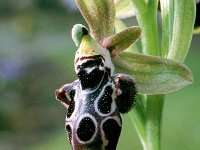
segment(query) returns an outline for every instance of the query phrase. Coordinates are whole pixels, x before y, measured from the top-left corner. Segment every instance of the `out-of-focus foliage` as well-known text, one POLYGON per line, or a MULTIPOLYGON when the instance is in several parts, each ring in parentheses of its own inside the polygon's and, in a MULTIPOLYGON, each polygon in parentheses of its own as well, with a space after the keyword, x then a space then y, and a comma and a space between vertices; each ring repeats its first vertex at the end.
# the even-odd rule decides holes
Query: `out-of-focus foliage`
POLYGON ((75 6, 75 4, 73 0, 19 0, 16 2, 12 0, 1 0, 0 5, 0 15, 8 15, 12 14, 12 15, 16 14, 16 12, 20 11, 20 10, 33 8, 44 12, 47 11, 59 11, 63 12, 67 10, 73 9, 75 6))
POLYGON ((28 1, 20 0, 17 2, 10 0, 1 0, 0 3, 0 149, 5 150, 17 150, 28 149, 37 143, 53 135, 53 133, 62 128, 64 133, 64 125, 65 109, 61 107, 56 102, 54 98, 54 90, 64 83, 72 81, 75 78, 73 68, 73 55, 76 49, 72 42, 70 33, 69 31, 74 24, 81 21, 78 13, 73 11, 62 1, 42 0, 36 0, 28 1))

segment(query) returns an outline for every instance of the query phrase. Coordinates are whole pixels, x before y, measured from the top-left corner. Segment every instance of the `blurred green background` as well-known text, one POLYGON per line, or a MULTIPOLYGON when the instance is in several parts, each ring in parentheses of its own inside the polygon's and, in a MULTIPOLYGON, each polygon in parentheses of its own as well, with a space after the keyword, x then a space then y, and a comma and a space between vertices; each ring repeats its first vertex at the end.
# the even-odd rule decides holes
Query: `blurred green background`
MULTIPOLYGON (((65 150, 70 149, 64 127, 64 123, 66 112, 65 108, 55 101, 54 96, 55 89, 65 83, 72 82, 76 77, 73 68, 73 59, 76 48, 71 38, 71 29, 74 24, 79 23, 85 23, 72 0, 18 0, 17 2, 12 0, 1 0, 0 3, 0 150, 65 150)), ((164 108, 162 130, 162 150, 200 150, 200 53, 200 35, 194 35, 190 51, 185 63, 190 67, 194 75, 194 83, 191 85, 179 91, 167 95, 164 108)), ((128 115, 123 115, 123 129, 118 146, 118 150, 142 150, 140 142, 128 115)))

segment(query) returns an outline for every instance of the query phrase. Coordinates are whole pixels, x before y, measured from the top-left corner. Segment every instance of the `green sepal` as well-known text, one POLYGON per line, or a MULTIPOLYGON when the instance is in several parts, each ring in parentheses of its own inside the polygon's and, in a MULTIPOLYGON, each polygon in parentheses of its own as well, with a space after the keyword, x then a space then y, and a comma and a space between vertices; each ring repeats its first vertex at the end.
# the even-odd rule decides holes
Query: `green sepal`
POLYGON ((98 42, 100 43, 104 38, 109 36, 113 34, 114 30, 115 11, 115 7, 114 2, 113 0, 76 0, 76 2, 81 12, 89 27, 91 36, 98 42))
POLYGON ((72 31, 72 38, 76 46, 79 47, 81 42, 84 35, 88 34, 88 30, 84 25, 80 24, 77 24, 73 26, 72 31))
POLYGON ((167 59, 160 57, 153 56, 127 52, 124 51, 114 58, 113 57, 113 62, 115 65, 117 73, 118 72, 120 72, 128 74, 134 77, 139 93, 144 94, 152 95, 153 94, 166 94, 177 90, 182 88, 187 85, 192 83, 193 81, 193 77, 191 72, 189 68, 185 65, 179 62, 168 59, 167 59))
POLYGON ((106 48, 110 51, 112 57, 116 56, 117 55, 122 51, 123 51, 129 47, 131 45, 140 37, 141 33, 141 29, 137 26, 133 26, 131 27, 130 27, 114 35, 107 38, 102 42, 102 46, 106 48))

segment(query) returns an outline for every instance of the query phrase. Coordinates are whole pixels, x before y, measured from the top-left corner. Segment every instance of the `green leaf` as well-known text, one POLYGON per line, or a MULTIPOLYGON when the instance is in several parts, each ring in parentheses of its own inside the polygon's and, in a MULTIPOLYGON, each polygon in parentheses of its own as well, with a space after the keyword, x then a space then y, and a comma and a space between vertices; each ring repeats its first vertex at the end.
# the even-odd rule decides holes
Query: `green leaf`
POLYGON ((192 83, 193 79, 192 73, 191 72, 189 68, 183 64, 182 63, 167 59, 159 57, 133 53, 127 52, 123 52, 116 56, 113 60, 113 61, 116 67, 117 72, 120 72, 128 74, 134 77, 134 80, 135 78, 139 93, 152 95, 153 94, 164 94, 175 91, 187 85, 192 83))
POLYGON ((168 53, 170 44, 172 37, 173 26, 174 14, 173 5, 174 5, 173 1, 175 0, 161 0, 160 1, 159 0, 161 9, 162 25, 162 37, 161 42, 162 56, 166 57, 168 53))
POLYGON ((120 19, 122 19, 134 16, 135 15, 133 7, 130 1, 128 0, 115 0, 114 3, 115 1, 116 13, 116 17, 120 19))
POLYGON ((89 27, 91 36, 98 42, 100 43, 104 38, 109 36, 113 34, 114 30, 115 11, 115 7, 114 2, 113 0, 76 0, 76 2, 81 12, 89 27))
POLYGON ((141 33, 141 29, 137 26, 132 26, 134 27, 130 27, 114 35, 109 37, 104 40, 103 39, 102 46, 106 48, 111 52, 111 56, 113 56, 113 57, 117 55, 122 51, 126 49, 131 45, 140 37, 141 33))
POLYGON ((172 39, 167 58, 173 59, 176 60, 183 62, 185 59, 187 55, 190 45, 193 33, 194 24, 195 18, 195 1, 193 0, 175 0, 174 3, 174 13, 173 30, 172 39))

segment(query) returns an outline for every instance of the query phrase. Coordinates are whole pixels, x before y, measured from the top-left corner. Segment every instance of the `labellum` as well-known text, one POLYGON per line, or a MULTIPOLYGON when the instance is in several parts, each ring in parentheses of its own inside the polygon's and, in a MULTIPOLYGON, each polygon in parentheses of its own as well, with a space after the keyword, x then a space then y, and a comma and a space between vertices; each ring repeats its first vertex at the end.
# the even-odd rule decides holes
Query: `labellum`
POLYGON ((111 60, 110 52, 105 48, 98 44, 90 35, 86 28, 81 25, 77 25, 71 30, 77 33, 72 38, 78 37, 79 40, 74 40, 79 47, 76 53, 74 63, 75 71, 77 75, 78 79, 71 83, 63 85, 62 87, 56 90, 55 94, 58 101, 66 107, 67 111, 66 121, 65 124, 72 150, 115 150, 117 145, 121 130, 122 124, 120 113, 127 113, 135 105, 137 91, 134 79, 128 75, 119 73, 113 75, 114 70, 114 66, 111 60))

